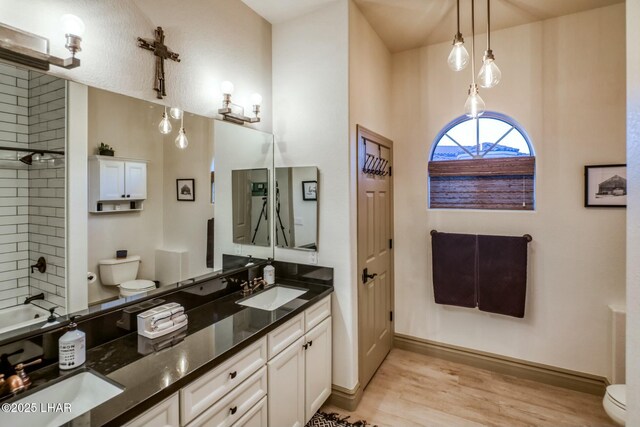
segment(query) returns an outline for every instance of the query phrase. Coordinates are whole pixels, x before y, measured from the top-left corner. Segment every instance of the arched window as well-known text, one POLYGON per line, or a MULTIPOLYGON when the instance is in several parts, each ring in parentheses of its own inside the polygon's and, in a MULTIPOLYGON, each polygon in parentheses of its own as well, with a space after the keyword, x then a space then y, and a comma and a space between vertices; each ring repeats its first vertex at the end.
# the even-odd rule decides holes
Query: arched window
POLYGON ((432 147, 429 165, 429 203, 431 208, 507 209, 512 210, 533 210, 535 198, 535 160, 533 148, 526 132, 516 121, 505 115, 493 112, 486 112, 476 120, 465 116, 455 119, 442 129, 436 138, 432 147))

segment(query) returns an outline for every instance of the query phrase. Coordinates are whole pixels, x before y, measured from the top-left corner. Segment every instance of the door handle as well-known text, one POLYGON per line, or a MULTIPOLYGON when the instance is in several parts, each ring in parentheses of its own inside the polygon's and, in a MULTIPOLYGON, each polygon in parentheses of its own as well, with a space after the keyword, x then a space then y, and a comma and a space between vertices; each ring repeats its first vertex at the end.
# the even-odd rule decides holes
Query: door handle
POLYGON ((363 270, 362 277, 362 283, 365 284, 367 283, 368 279, 372 279, 376 277, 377 275, 377 273, 369 274, 368 272, 368 268, 364 268, 363 270))

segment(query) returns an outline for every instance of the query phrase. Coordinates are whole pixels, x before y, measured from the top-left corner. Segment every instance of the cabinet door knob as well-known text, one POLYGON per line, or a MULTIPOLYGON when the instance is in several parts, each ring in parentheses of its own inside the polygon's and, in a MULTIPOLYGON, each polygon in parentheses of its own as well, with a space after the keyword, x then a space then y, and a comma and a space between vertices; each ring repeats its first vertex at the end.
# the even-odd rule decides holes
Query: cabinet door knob
POLYGON ((308 347, 308 343, 305 343, 303 346, 304 349, 306 350, 308 347))
POLYGON ((311 347, 313 342, 312 340, 308 342, 309 347, 311 347))
POLYGON ((234 371, 229 374, 230 378, 231 379, 235 379, 237 375, 237 371, 234 371))
POLYGON ((233 406, 235 407, 230 408, 230 414, 233 415, 237 412, 237 406, 233 406))
POLYGON ((125 194, 122 194, 121 198, 125 198, 125 194))
POLYGON ((130 195, 126 195, 127 198, 130 198, 130 195))

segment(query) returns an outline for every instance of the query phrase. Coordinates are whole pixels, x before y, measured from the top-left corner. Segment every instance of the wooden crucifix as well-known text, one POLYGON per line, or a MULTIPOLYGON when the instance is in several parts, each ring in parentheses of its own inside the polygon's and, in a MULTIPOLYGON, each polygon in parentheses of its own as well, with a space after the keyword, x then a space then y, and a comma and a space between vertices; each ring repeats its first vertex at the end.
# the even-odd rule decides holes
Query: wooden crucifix
POLYGON ((171 51, 164 43, 165 36, 162 27, 157 27, 155 31, 155 40, 139 38, 137 38, 139 48, 140 47, 152 51, 156 58, 156 64, 154 89, 157 93, 157 98, 162 99, 166 94, 164 63, 164 59, 169 59, 180 63, 179 54, 171 51))

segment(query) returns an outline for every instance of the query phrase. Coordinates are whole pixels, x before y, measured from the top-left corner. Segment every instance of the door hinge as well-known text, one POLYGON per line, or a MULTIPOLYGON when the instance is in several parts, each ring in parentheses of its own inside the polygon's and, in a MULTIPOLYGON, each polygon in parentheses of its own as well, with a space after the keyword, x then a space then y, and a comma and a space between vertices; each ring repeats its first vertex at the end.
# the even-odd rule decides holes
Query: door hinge
POLYGON ((393 311, 390 311, 390 321, 393 322, 393 311))
POLYGON ((392 168, 393 167, 389 166, 388 171, 388 175, 391 176, 392 176, 392 168))
POLYGON ((393 249, 393 239, 389 239, 389 249, 393 249))

